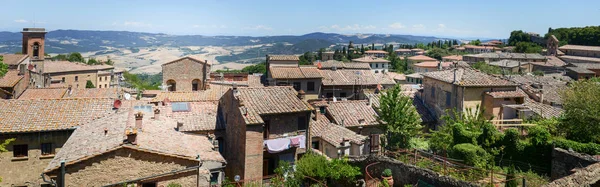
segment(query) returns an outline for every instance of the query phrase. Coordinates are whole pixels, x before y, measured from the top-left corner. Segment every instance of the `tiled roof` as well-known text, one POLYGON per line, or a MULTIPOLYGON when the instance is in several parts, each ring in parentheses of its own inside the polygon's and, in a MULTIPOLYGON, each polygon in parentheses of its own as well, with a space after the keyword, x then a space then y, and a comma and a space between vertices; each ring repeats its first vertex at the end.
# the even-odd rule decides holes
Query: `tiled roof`
POLYGON ((410 50, 412 51, 424 51, 424 49, 417 48, 413 48, 413 49, 410 50))
MULTIPOLYGON (((418 63, 412 65, 416 67, 430 68, 434 68, 438 67, 438 66, 440 62, 438 61, 426 61, 418 63)), ((450 62, 442 62, 442 68, 447 68, 449 67, 454 63, 450 62)))
POLYGON ((117 88, 87 88, 83 89, 73 89, 70 94, 65 94, 65 98, 114 98, 112 99, 118 98, 118 92, 117 88))
POLYGON ((67 89, 65 88, 31 88, 25 90, 18 99, 22 100, 33 99, 59 99, 63 97, 67 91, 67 89))
POLYGON ((532 64, 542 66, 559 67, 561 67, 567 64, 559 58, 554 56, 546 56, 547 60, 546 62, 529 62, 532 64))
POLYGON ((566 67, 566 69, 567 69, 574 72, 582 74, 595 74, 595 72, 590 70, 586 68, 578 67, 566 67))
POLYGON ((527 62, 523 62, 514 60, 510 60, 504 59, 503 60, 490 62, 489 64, 493 66, 495 66, 509 68, 519 67, 519 64, 522 65, 530 64, 527 62))
POLYGON ((198 59, 190 56, 186 56, 181 58, 162 64, 161 66, 163 66, 177 62, 188 59, 189 60, 200 63, 209 65, 210 67, 211 63, 207 62, 209 61, 198 59))
POLYGON ((322 82, 324 86, 339 85, 376 85, 380 84, 385 85, 392 85, 396 83, 392 80, 389 76, 382 74, 376 74, 369 70, 352 70, 348 69, 344 70, 330 70, 322 69, 321 72, 323 76, 322 82))
POLYGON ((4 76, 2 77, 0 77, 0 87, 14 87, 22 78, 23 80, 23 76, 19 75, 19 71, 15 70, 8 70, 4 76))
POLYGON ((386 72, 387 75, 391 78, 395 80, 400 81, 406 80, 406 76, 402 73, 390 72, 386 72))
POLYGON ((357 134, 353 131, 339 125, 334 124, 329 121, 325 116, 321 115, 317 115, 316 120, 312 121, 310 128, 312 137, 318 137, 331 144, 335 146, 338 146, 346 140, 356 144, 362 144, 366 141, 367 137, 362 135, 357 134))
MULTIPOLYGON (((530 97, 525 97, 525 101, 523 105, 527 107, 537 114, 544 118, 548 118, 557 117, 561 116, 563 112, 563 109, 559 108, 549 105, 538 102, 529 98, 530 97)), ((523 92, 523 90, 519 89, 518 90, 518 91, 523 92)))
POLYGON ((574 66, 578 67, 592 70, 596 70, 600 69, 600 63, 571 63, 570 66, 574 66))
POLYGON ((0 108, 11 110, 0 110, 0 133, 33 132, 61 130, 71 129, 77 126, 88 123, 93 120, 107 115, 113 112, 113 99, 51 99, 47 100, 8 100, 0 101, 0 108))
POLYGON ((496 91, 492 92, 486 92, 486 94, 492 96, 492 98, 521 98, 526 96, 527 95, 523 93, 518 91, 496 91))
POLYGON ((277 114, 310 111, 314 109, 309 104, 299 99, 295 90, 290 86, 273 86, 275 87, 253 88, 238 88, 238 98, 241 106, 240 111, 244 110, 243 108, 247 109, 248 114, 245 116, 246 124, 253 124, 262 123, 262 119, 259 115, 277 114))
POLYGON ((572 60, 587 61, 589 62, 600 63, 600 58, 588 57, 577 56, 563 55, 564 56, 559 56, 559 58, 565 61, 572 60))
POLYGON ((409 57, 406 59, 410 60, 423 61, 436 61, 436 59, 423 55, 417 55, 415 56, 409 57))
POLYGON ((357 62, 370 63, 388 63, 391 61, 382 58, 378 58, 369 56, 365 56, 360 58, 352 59, 353 62, 357 62))
POLYGON ((367 54, 388 54, 388 53, 387 51, 379 50, 369 50, 364 52, 367 54))
POLYGON ((546 57, 536 53, 497 53, 494 52, 490 53, 473 54, 463 55, 469 57, 483 58, 502 59, 529 59, 540 60, 544 60, 547 58, 546 57))
POLYGON ((408 49, 396 49, 395 52, 409 52, 412 50, 408 49))
POLYGON ((78 71, 107 70, 113 69, 115 67, 108 65, 89 65, 81 63, 76 62, 62 61, 45 61, 44 64, 44 73, 54 73, 71 72, 78 71))
POLYGON ((600 52, 600 46, 593 46, 575 45, 565 45, 558 48, 561 50, 581 50, 592 51, 596 51, 600 52))
POLYGON ((449 56, 445 56, 441 58, 444 60, 450 60, 459 61, 463 59, 462 55, 451 55, 449 56))
POLYGON ((379 124, 376 119, 377 114, 374 108, 370 106, 368 100, 347 100, 349 101, 344 101, 330 102, 326 110, 327 114, 333 118, 333 122, 339 125, 346 127, 360 126, 371 125, 375 125, 379 124), (364 120, 363 125, 358 121, 364 120))
POLYGON ((158 109, 160 109, 160 114, 173 119, 184 124, 179 130, 184 132, 195 131, 207 131, 222 130, 226 128, 217 124, 217 113, 218 103, 215 101, 210 101, 208 102, 188 102, 189 111, 179 111, 173 112, 171 105, 162 106, 158 109))
POLYGON ((321 68, 319 69, 330 69, 334 67, 335 67, 338 69, 361 69, 370 70, 370 64, 366 63, 360 63, 356 62, 350 63, 346 63, 339 61, 332 60, 328 60, 328 61, 315 62, 313 63, 316 67, 318 64, 319 63, 321 63, 321 68))
MULTIPOLYGON (((417 97, 414 97, 414 92, 407 91, 403 91, 408 90, 404 88, 401 90, 403 90, 402 94, 409 96, 412 100, 412 104, 415 108, 421 119, 423 123, 431 123, 436 122, 436 119, 432 114, 427 108, 422 100, 417 97)), ((365 93, 366 95, 370 95, 373 102, 373 106, 377 109, 380 105, 380 98, 382 94, 369 93, 365 93)))
POLYGON ((413 74, 406 75, 406 77, 415 78, 423 78, 423 75, 420 73, 411 73, 413 74))
POLYGON ((159 102, 163 101, 167 99, 171 102, 188 102, 211 101, 218 101, 224 93, 232 87, 230 85, 210 84, 210 88, 206 90, 198 91, 184 91, 168 92, 166 91, 158 93, 156 97, 152 99, 152 102, 159 102))
POLYGON ((124 142, 127 130, 135 128, 135 121, 133 109, 128 111, 122 111, 116 114, 103 118, 77 128, 46 168, 43 172, 48 172, 59 168, 61 160, 65 160, 67 165, 74 164, 87 159, 118 149, 125 148, 169 156, 192 160, 209 161, 225 162, 224 158, 218 152, 213 150, 213 146, 206 136, 195 135, 176 131, 175 128, 177 124, 175 120, 168 118, 151 119, 151 115, 144 115, 142 123, 142 129, 136 130, 136 145, 132 145, 124 142))
POLYGON ((261 82, 261 76, 252 75, 248 75, 248 80, 246 81, 221 81, 213 79, 208 83, 210 84, 209 89, 215 88, 226 87, 232 87, 234 83, 238 86, 249 87, 264 87, 264 86, 261 82))
POLYGON ((0 54, 3 58, 3 63, 7 64, 8 65, 17 65, 23 62, 28 56, 29 55, 23 54, 0 54))
POLYGON ((466 49, 491 49, 495 50, 500 49, 496 47, 482 46, 468 45, 464 45, 466 46, 462 46, 466 49))
POLYGON ((295 55, 268 55, 269 60, 272 61, 299 61, 299 57, 295 55))
POLYGON ((321 78, 322 76, 319 70, 317 67, 311 66, 312 67, 301 66, 299 67, 272 67, 270 68, 271 76, 272 78, 277 79, 308 79, 321 78))
POLYGON ((552 103, 561 104, 562 102, 561 94, 562 90, 568 89, 567 82, 559 80, 555 78, 547 76, 519 75, 511 75, 511 80, 517 83, 521 84, 520 88, 529 95, 532 95, 536 97, 540 97, 540 91, 543 89, 544 102, 545 101, 552 103), (541 89, 538 85, 542 85, 541 89))
POLYGON ((502 78, 487 74, 473 69, 467 68, 452 68, 452 69, 440 71, 430 72, 425 73, 421 74, 425 77, 427 77, 448 83, 455 84, 461 86, 517 86, 517 84, 502 78), (454 82, 454 73, 456 70, 456 82, 454 82))

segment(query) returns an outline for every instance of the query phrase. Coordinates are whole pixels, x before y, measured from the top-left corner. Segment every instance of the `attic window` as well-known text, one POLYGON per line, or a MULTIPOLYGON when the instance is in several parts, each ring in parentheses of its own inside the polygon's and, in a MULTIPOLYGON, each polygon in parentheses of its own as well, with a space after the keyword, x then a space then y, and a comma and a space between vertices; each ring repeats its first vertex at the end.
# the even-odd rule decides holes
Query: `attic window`
POLYGON ((190 111, 189 107, 189 103, 185 102, 175 102, 177 103, 172 103, 172 111, 175 112, 186 112, 190 111))

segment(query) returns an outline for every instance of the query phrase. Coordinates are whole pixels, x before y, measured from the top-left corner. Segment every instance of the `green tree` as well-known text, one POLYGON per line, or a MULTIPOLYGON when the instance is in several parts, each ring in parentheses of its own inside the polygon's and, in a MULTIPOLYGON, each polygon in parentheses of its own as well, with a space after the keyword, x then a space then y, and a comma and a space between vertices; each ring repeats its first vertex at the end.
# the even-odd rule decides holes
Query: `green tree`
POLYGON ((474 45, 480 45, 481 43, 482 42, 478 39, 476 40, 472 40, 474 41, 469 42, 469 44, 474 45))
POLYGON ((95 87, 91 80, 87 80, 86 84, 86 88, 95 88, 95 87))
POLYGON ((499 75, 497 74, 502 74, 502 69, 498 67, 494 66, 492 66, 484 62, 478 62, 474 64, 473 63, 472 68, 480 70, 482 72, 490 74, 494 74, 499 75))
POLYGON ((262 74, 266 73, 266 63, 264 62, 262 62, 260 63, 245 67, 242 70, 242 72, 246 72, 250 74, 257 73, 262 73, 262 74))
POLYGON ((541 53, 542 51, 542 46, 540 46, 534 43, 530 42, 518 42, 515 47, 514 50, 514 52, 521 53, 541 53))
POLYGON ((361 54, 364 54, 365 53, 365 49, 362 43, 361 45, 361 49, 360 50, 361 54))
MULTIPOLYGON (((329 161, 324 157, 311 152, 309 152, 296 162, 296 171, 291 174, 293 176, 299 181, 306 181, 308 176, 309 177, 316 180, 323 184, 327 184, 329 182, 333 184, 353 184, 357 176, 361 175, 361 171, 358 167, 350 165, 348 162, 347 158, 337 159, 333 159, 329 161)), ((288 169, 283 169, 275 172, 287 171, 289 176, 292 170, 288 169)), ((287 167, 284 164, 283 167, 287 167)))
POLYGON ((88 65, 96 65, 100 64, 96 59, 92 58, 90 58, 87 62, 88 65))
POLYGON ((373 42, 372 45, 371 50, 375 50, 375 44, 373 42))
POLYGON ((379 115, 377 118, 382 128, 387 134, 388 144, 393 147, 407 148, 411 139, 417 136, 422 128, 420 116, 412 104, 412 98, 402 94, 400 85, 397 85, 383 92, 380 101, 380 106, 377 110, 379 115))
POLYGON ((73 62, 85 62, 85 60, 81 54, 77 52, 73 52, 75 53, 70 53, 68 57, 68 61, 73 62))
POLYGON ((516 31, 512 31, 508 40, 508 45, 511 46, 515 46, 520 42, 531 42, 531 36, 521 30, 514 30, 516 31))
POLYGON ((305 52, 304 54, 299 57, 299 65, 312 65, 312 63, 316 60, 316 56, 313 53, 309 52, 305 52))
POLYGON ((324 51, 325 53, 325 48, 320 48, 317 54, 316 59, 317 60, 322 60, 322 55, 324 51))
POLYGON ((441 61, 442 59, 442 57, 450 55, 450 52, 446 49, 438 48, 434 48, 428 51, 427 50, 426 56, 428 56, 432 58, 434 58, 441 61))
POLYGON ((180 184, 171 182, 171 183, 168 184, 167 187, 182 187, 182 185, 180 184))
POLYGON ((506 180, 505 187, 516 187, 518 186, 518 182, 516 178, 516 170, 514 166, 515 165, 511 165, 508 169, 507 175, 506 176, 506 180))
POLYGON ((68 60, 68 56, 63 54, 59 54, 53 57, 51 57, 52 60, 61 61, 66 61, 68 60))
POLYGON ((2 77, 7 73, 8 69, 8 64, 7 66, 4 62, 3 64, 3 56, 0 56, 0 77, 2 77))
MULTIPOLYGON (((14 141, 16 140, 13 138, 10 139, 8 139, 4 140, 4 142, 0 144, 0 153, 5 152, 9 151, 6 148, 8 145, 14 141)), ((2 177, 0 177, 0 182, 2 182, 2 177)))
POLYGON ((591 142, 600 143, 600 117, 600 91, 600 83, 588 80, 581 80, 572 83, 566 91, 562 94, 564 113, 564 119, 559 127, 567 132, 567 139, 570 139, 586 143, 591 142))

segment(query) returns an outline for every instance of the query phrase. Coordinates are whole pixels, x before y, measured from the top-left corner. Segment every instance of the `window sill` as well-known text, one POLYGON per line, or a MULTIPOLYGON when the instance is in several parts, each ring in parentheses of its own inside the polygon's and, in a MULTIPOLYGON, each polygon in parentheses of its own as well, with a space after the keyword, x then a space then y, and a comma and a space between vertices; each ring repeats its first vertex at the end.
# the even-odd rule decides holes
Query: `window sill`
POLYGON ((30 158, 26 156, 23 157, 14 157, 10 160, 13 161, 20 161, 27 160, 30 158))
POLYGON ((46 159, 53 158, 56 156, 54 154, 51 154, 47 155, 42 155, 38 158, 42 159, 46 159))

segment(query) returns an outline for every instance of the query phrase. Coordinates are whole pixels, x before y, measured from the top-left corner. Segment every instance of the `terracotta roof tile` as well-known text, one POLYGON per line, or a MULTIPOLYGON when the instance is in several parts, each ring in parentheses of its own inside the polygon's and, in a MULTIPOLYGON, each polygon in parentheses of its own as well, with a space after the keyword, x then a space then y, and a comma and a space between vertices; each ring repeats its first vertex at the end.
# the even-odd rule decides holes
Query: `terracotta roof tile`
POLYGON ((442 60, 453 61, 461 61, 463 59, 462 55, 449 55, 451 56, 446 56, 442 57, 442 60))
POLYGON ((579 50, 592 51, 596 51, 600 52, 600 46, 593 46, 575 45, 565 45, 558 48, 561 50, 579 50))
POLYGON ((388 63, 391 61, 382 58, 378 58, 370 56, 365 56, 360 58, 352 59, 353 62, 372 63, 388 63))
POLYGON ((493 66, 509 68, 519 67, 519 63, 522 67, 522 65, 526 65, 530 63, 529 62, 525 62, 513 60, 503 59, 503 60, 491 62, 489 64, 493 66))
MULTIPOLYGON (((319 69, 330 69, 334 67, 335 67, 338 69, 358 69, 371 70, 370 65, 369 63, 349 62, 345 63, 340 61, 330 60, 326 61, 321 61, 321 68, 319 69)), ((319 62, 314 62, 313 64, 316 66, 319 62)))
POLYGON ((81 63, 65 61, 45 61, 44 64, 44 73, 59 73, 63 72, 84 71, 90 71, 94 70, 98 71, 103 70, 107 70, 114 69, 114 67, 109 65, 89 65, 81 63))
POLYGON ((111 98, 115 99, 118 98, 118 93, 117 88, 86 88, 84 89, 73 89, 69 95, 69 93, 65 94, 65 98, 111 98))
POLYGON ((142 128, 136 131, 136 145, 124 144, 125 134, 126 130, 135 128, 135 120, 133 110, 128 110, 103 118, 82 126, 73 132, 73 133, 44 171, 47 172, 59 168, 61 160, 65 160, 68 165, 117 149, 126 148, 148 152, 155 154, 160 154, 193 160, 197 160, 198 155, 200 161, 210 161, 225 162, 224 158, 218 152, 213 150, 213 144, 204 136, 184 133, 176 131, 177 122, 169 118, 159 118, 159 120, 151 119, 151 115, 144 115, 142 123, 142 128))
POLYGON ((388 54, 388 53, 387 51, 379 50, 369 50, 364 52, 367 54, 388 54))
POLYGON ((95 119, 114 113, 113 108, 114 99, 51 99, 47 100, 6 100, 0 101, 0 108, 12 110, 0 110, 0 133, 33 132, 61 130, 71 129, 75 127, 89 122, 95 119))
POLYGON ((529 62, 532 64, 542 66, 559 67, 565 66, 567 64, 559 58, 554 56, 546 56, 547 60, 546 62, 529 62))
POLYGON ((566 69, 567 69, 574 72, 582 74, 595 74, 595 72, 590 70, 586 68, 578 67, 566 67, 566 69))
POLYGON ((268 55, 269 60, 272 61, 299 61, 299 57, 295 55, 268 55))
POLYGON ((165 91, 158 93, 156 97, 152 99, 152 102, 159 102, 163 101, 167 99, 172 102, 188 102, 211 101, 218 101, 224 93, 228 91, 231 87, 231 85, 214 84, 210 84, 209 89, 200 91, 190 91, 182 92, 184 91, 169 92, 165 91))
POLYGON ((321 72, 323 78, 322 82, 324 86, 341 85, 376 85, 380 84, 385 85, 391 85, 395 84, 394 80, 388 76, 383 74, 376 74, 369 70, 353 70, 349 69, 337 70, 330 70, 322 69, 321 72))
POLYGON ((65 88, 41 88, 31 89, 31 88, 25 90, 18 99, 20 100, 35 99, 58 99, 63 98, 63 97, 67 91, 67 89, 65 88))
POLYGON ((339 125, 346 127, 360 126, 373 125, 377 125, 379 124, 376 119, 377 114, 374 108, 370 106, 368 101, 364 100, 350 100, 348 101, 344 101, 330 102, 326 110, 327 114, 333 118, 333 122, 339 125), (361 125, 361 121, 364 120, 364 121, 361 125))
POLYGON ((442 81, 448 83, 455 84, 461 86, 518 86, 518 84, 512 82, 505 79, 484 73, 473 69, 467 68, 452 68, 452 69, 440 71, 431 72, 423 73, 422 76, 442 81), (456 82, 454 82, 454 72, 456 69, 456 82))
POLYGON ((183 124, 182 128, 178 130, 185 132, 194 131, 207 131, 222 130, 226 128, 217 124, 217 111, 218 105, 217 101, 211 101, 209 102, 188 102, 190 110, 188 111, 177 111, 173 112, 171 106, 169 105, 160 108, 161 112, 161 115, 174 119, 179 122, 182 122, 183 124))
POLYGON ((561 104, 562 102, 561 91, 568 88, 567 82, 556 79, 552 77, 546 76, 521 75, 520 75, 511 75, 511 81, 521 84, 520 88, 529 95, 532 95, 539 98, 541 90, 543 90, 544 101, 551 103, 561 104))
POLYGON ((569 60, 588 61, 586 62, 600 63, 600 58, 590 57, 574 56, 566 55, 562 55, 564 56, 559 56, 559 57, 561 60, 569 62, 569 60))
POLYGON ((17 65, 21 63, 26 59, 27 59, 28 55, 24 54, 0 54, 3 58, 3 63, 7 64, 8 65, 17 65))
POLYGON ((211 65, 208 61, 199 59, 189 56, 187 56, 180 58, 163 64, 160 66, 163 66, 177 62, 184 60, 189 60, 200 63, 204 64, 205 63, 210 66, 211 65))
POLYGON ((396 49, 395 52, 409 52, 412 50, 408 49, 396 49))
POLYGON ((16 70, 10 70, 6 72, 6 74, 2 77, 0 77, 0 87, 14 87, 22 78, 23 80, 23 76, 19 75, 18 76, 19 72, 16 70))
POLYGON ((357 134, 353 131, 339 125, 334 124, 329 121, 325 116, 321 115, 317 115, 316 120, 313 120, 311 124, 311 135, 314 137, 318 137, 331 144, 335 146, 338 146, 346 140, 356 144, 362 144, 366 141, 367 137, 362 135, 357 134))
POLYGON ((492 96, 492 98, 522 98, 527 96, 527 95, 521 92, 517 91, 496 91, 492 92, 486 92, 486 94, 492 96))
POLYGON ((406 58, 409 60, 425 61, 437 61, 436 59, 423 55, 418 55, 410 57, 406 58))
POLYGON ((247 110, 248 114, 245 116, 246 124, 253 124, 262 123, 262 118, 258 115, 289 113, 310 111, 314 109, 307 103, 299 99, 295 90, 289 86, 273 86, 275 87, 253 88, 238 88, 238 101, 244 105, 240 107, 240 111, 247 110))
MULTIPOLYGON (((438 66, 440 62, 438 61, 426 61, 418 63, 412 65, 416 67, 430 68, 434 68, 438 67, 438 66)), ((454 63, 450 62, 442 62, 442 68, 447 68, 449 67, 454 63)))
POLYGON ((322 78, 322 76, 319 70, 315 67, 304 67, 300 66, 302 67, 272 67, 270 68, 271 76, 272 78, 277 79, 307 79, 322 78))
POLYGON ((536 53, 499 53, 494 52, 490 53, 470 54, 463 56, 479 58, 501 59, 521 59, 530 60, 528 59, 535 60, 544 60, 547 58, 546 57, 536 53))

